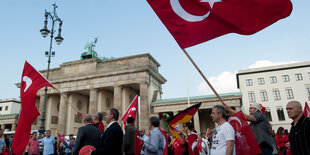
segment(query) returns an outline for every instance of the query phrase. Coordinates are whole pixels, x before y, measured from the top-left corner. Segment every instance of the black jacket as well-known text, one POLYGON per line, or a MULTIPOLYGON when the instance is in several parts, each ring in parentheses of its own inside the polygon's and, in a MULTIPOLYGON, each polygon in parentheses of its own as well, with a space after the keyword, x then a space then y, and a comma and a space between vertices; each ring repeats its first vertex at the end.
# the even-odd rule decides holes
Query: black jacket
POLYGON ((75 145, 74 150, 74 155, 78 155, 80 150, 83 146, 89 145, 93 146, 97 149, 99 145, 100 141, 101 131, 97 128, 95 127, 91 124, 86 124, 88 125, 79 128, 75 145))
POLYGON ((98 148, 97 151, 93 151, 92 154, 92 155, 96 154, 97 155, 104 155, 102 154, 111 155, 122 155, 123 134, 123 132, 120 126, 117 122, 115 122, 109 126, 105 131, 101 138, 101 143, 98 148))

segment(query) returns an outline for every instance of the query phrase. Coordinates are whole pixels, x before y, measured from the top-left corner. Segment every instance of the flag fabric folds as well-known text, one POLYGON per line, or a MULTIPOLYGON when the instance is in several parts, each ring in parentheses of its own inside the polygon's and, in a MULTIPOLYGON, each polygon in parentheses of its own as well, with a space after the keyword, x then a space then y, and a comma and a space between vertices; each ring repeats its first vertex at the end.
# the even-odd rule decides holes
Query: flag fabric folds
POLYGON ((244 155, 242 154, 251 155, 255 155, 261 153, 260 147, 259 146, 251 129, 242 111, 240 111, 228 118, 228 122, 231 124, 235 131, 235 144, 236 154, 239 155, 244 155))
POLYGON ((305 116, 310 118, 310 109, 306 101, 305 104, 305 105, 303 113, 304 115, 305 116))
POLYGON ((72 147, 70 145, 70 141, 68 140, 64 137, 58 133, 57 134, 58 136, 60 141, 64 143, 63 144, 67 147, 72 147))
POLYGON ((24 65, 24 68, 21 80, 20 92, 21 102, 21 110, 16 130, 13 140, 12 146, 12 150, 13 154, 20 155, 23 153, 25 148, 29 141, 31 129, 31 125, 40 113, 38 111, 35 104, 36 104, 36 97, 37 91, 43 87, 48 86, 49 86, 53 88, 55 87, 48 81, 36 70, 26 61, 24 65))
POLYGON ((177 132, 179 132, 176 130, 176 126, 181 123, 185 123, 189 122, 198 110, 201 105, 201 103, 197 103, 199 104, 194 105, 190 107, 189 107, 181 112, 180 112, 176 115, 168 119, 167 121, 170 127, 169 130, 170 128, 171 133, 177 137, 178 138, 179 136, 177 132))
POLYGON ((166 133, 163 129, 159 128, 159 129, 161 132, 163 136, 165 141, 164 140, 164 144, 163 155, 168 155, 168 138, 166 133))
POLYGON ((143 147, 144 142, 143 139, 140 138, 136 129, 135 136, 134 151, 134 155, 140 155, 141 151, 143 147))
POLYGON ((137 110, 138 100, 138 96, 135 96, 135 97, 124 114, 121 120, 123 121, 125 125, 126 125, 126 124, 128 117, 131 117, 135 120, 137 110))
POLYGON ((187 48, 206 41, 210 40, 228 33, 236 33, 244 35, 248 35, 253 34, 261 30, 277 21, 290 15, 292 8, 292 4, 290 0, 215 0, 147 0, 149 4, 160 19, 175 39, 182 49, 187 48))

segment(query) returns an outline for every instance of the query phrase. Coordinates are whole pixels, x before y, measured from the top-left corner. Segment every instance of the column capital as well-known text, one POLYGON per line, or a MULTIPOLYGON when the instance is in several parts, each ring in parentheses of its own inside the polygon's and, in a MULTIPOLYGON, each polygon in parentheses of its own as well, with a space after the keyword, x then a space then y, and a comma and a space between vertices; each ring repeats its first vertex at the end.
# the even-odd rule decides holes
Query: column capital
POLYGON ((116 84, 113 86, 115 90, 115 88, 122 88, 124 87, 120 84, 116 84))
POLYGON ((147 85, 148 87, 149 83, 150 82, 145 81, 144 82, 140 82, 139 85, 147 85))
POLYGON ((99 88, 90 88, 90 91, 99 91, 99 88))

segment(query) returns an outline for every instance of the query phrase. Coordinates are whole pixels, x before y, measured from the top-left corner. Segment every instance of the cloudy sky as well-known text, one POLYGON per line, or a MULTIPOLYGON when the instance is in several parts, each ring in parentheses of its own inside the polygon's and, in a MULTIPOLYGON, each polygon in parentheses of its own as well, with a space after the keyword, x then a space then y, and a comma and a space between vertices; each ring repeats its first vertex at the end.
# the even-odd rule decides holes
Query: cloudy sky
MULTIPOLYGON (((64 20, 63 31, 64 42, 59 46, 54 43, 53 50, 56 51, 56 56, 52 58, 51 68, 55 68, 64 62, 79 60, 80 55, 84 50, 85 43, 93 41, 94 37, 100 37, 95 49, 101 57, 123 57, 137 54, 150 53, 161 65, 159 72, 167 79, 167 83, 163 85, 163 98, 186 97, 186 64, 188 70, 189 92, 190 96, 212 94, 198 73, 185 57, 175 41, 145 0, 130 1, 126 0, 94 0, 84 1, 78 0, 54 1, 30 0, 24 1, 0 0, 0 40, 1 46, 0 67, 1 71, 0 82, 0 99, 19 96, 19 91, 14 84, 20 82, 23 65, 26 60, 39 70, 47 69, 47 59, 44 55, 44 51, 48 50, 50 39, 41 37, 39 30, 43 27, 44 15, 44 9, 52 10, 52 5, 55 1, 58 5, 58 16, 64 20)), ((187 49, 190 54, 214 86, 220 93, 237 91, 235 73, 241 69, 293 62, 309 61, 310 37, 310 1, 293 0, 293 13, 286 18, 253 35, 247 36, 235 34, 229 34, 195 46, 187 49)))

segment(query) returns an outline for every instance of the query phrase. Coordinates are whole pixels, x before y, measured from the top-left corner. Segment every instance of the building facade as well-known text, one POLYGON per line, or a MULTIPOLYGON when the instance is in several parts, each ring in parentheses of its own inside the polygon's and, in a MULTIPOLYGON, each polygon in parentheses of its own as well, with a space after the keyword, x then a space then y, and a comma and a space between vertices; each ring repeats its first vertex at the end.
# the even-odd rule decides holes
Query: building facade
POLYGON ((0 128, 5 130, 6 131, 14 131, 16 128, 21 107, 20 101, 14 98, 10 98, 12 99, 1 99, 0 102, 0 128))
MULTIPOLYGON (((214 105, 221 104, 221 103, 218 98, 214 95, 207 95, 203 96, 199 96, 191 97, 189 98, 190 102, 190 106, 197 104, 201 102, 201 106, 195 115, 194 114, 193 122, 195 130, 200 134, 202 133, 206 133, 207 128, 212 129, 216 127, 216 125, 212 120, 211 116, 212 108, 214 105)), ((172 116, 177 114, 185 109, 189 106, 188 103, 188 99, 186 97, 182 98, 164 99, 157 100, 151 104, 152 112, 154 114, 162 113, 166 113, 172 116)), ((239 111, 242 104, 241 97, 241 93, 227 93, 225 94, 219 94, 225 103, 229 106, 238 111, 239 111)), ((182 124, 178 124, 181 130, 183 128, 182 124)), ((164 124, 162 122, 160 127, 165 128, 164 124)))
POLYGON ((286 110, 286 104, 290 101, 296 100, 302 103, 302 106, 304 106, 305 101, 309 101, 310 97, 310 62, 301 62, 299 63, 293 63, 281 65, 266 67, 249 69, 243 70, 239 70, 237 74, 237 84, 242 94, 242 98, 243 108, 245 109, 245 113, 249 113, 248 111, 250 104, 255 103, 259 103, 266 107, 266 114, 275 131, 281 126, 286 129, 290 129, 290 124, 292 121, 288 116, 286 110))
MULTIPOLYGON (((49 75, 49 80, 60 92, 51 88, 48 89, 47 97, 46 112, 45 129, 52 130, 52 135, 56 135, 56 133, 77 134, 78 128, 83 126, 82 119, 77 113, 77 111, 84 113, 94 114, 98 112, 106 113, 109 109, 113 107, 118 109, 120 113, 120 118, 136 95, 140 95, 140 116, 137 121, 139 126, 148 129, 148 120, 151 114, 151 110, 150 106, 152 102, 161 98, 162 90, 162 86, 167 80, 160 74, 158 69, 161 65, 149 54, 143 54, 132 56, 107 60, 102 60, 95 58, 62 63, 59 68, 51 69, 49 75)), ((37 95, 36 105, 40 113, 42 113, 44 100, 44 89, 42 88, 37 95)), ((32 125, 32 130, 39 129, 41 122, 41 117, 40 115, 32 125)), ((42 75, 46 75, 46 71, 40 71, 42 75)))

